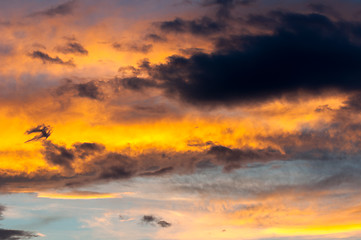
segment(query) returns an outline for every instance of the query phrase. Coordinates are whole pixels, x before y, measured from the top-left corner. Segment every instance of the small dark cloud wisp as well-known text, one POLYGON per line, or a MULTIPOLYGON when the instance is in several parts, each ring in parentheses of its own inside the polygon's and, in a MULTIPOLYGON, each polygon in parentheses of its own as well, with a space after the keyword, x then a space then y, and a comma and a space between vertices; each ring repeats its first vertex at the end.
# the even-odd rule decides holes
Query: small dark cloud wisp
POLYGON ((68 42, 66 45, 62 46, 55 47, 57 48, 55 49, 59 52, 66 54, 73 54, 84 55, 88 55, 88 52, 80 43, 76 42, 68 42))
POLYGON ((172 224, 166 221, 160 219, 152 215, 145 215, 141 218, 141 222, 147 224, 155 225, 155 224, 159 226, 159 227, 166 228, 171 226, 172 224))
POLYGON ((35 59, 41 59, 44 64, 49 63, 54 64, 58 64, 68 66, 75 67, 75 65, 72 60, 65 61, 58 57, 59 56, 53 57, 52 57, 48 54, 41 51, 33 51, 33 52, 29 54, 29 56, 35 59))

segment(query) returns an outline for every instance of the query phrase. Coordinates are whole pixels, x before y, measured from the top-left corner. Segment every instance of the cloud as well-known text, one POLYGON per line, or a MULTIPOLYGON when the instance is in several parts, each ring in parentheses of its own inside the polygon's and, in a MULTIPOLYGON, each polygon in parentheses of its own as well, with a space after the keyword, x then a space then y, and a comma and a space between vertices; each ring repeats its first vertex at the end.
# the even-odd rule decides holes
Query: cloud
POLYGON ((280 151, 273 149, 269 148, 263 149, 232 149, 224 146, 216 145, 209 148, 208 154, 214 155, 216 158, 218 163, 221 163, 224 167, 225 170, 230 170, 244 166, 248 163, 257 162, 262 162, 274 160, 278 160, 287 159, 286 155, 282 154, 280 151))
POLYGON ((185 49, 179 49, 180 52, 185 55, 194 55, 199 53, 203 53, 204 49, 200 48, 187 48, 185 49))
POLYGON ((138 44, 134 43, 128 44, 123 44, 116 42, 112 44, 112 46, 113 48, 119 51, 127 51, 145 53, 143 54, 149 53, 152 49, 153 45, 151 44, 138 44))
POLYGON ((181 18, 177 18, 171 21, 166 21, 158 23, 157 24, 159 27, 163 32, 172 33, 190 33, 195 35, 206 36, 221 32, 221 31, 225 30, 226 25, 224 24, 220 21, 216 21, 209 17, 205 16, 198 19, 190 20, 185 20, 181 18))
POLYGON ((317 13, 329 15, 335 17, 339 18, 339 15, 335 9, 328 5, 327 5, 320 3, 310 3, 306 5, 308 6, 307 7, 314 12, 317 13))
MULTIPOLYGON (((12 240, 29 239, 34 237, 38 237, 39 236, 29 231, 17 230, 13 230, 0 228, 0 239, 3 240, 12 240)), ((6 209, 6 207, 2 205, 0 205, 0 220, 4 219, 3 218, 3 213, 6 209)))
POLYGON ((144 89, 152 87, 158 87, 158 84, 154 81, 150 79, 141 78, 137 77, 127 77, 125 78, 117 78, 113 80, 112 84, 115 85, 119 86, 120 85, 124 87, 125 89, 138 90, 138 91, 144 89))
POLYGON ((18 230, 0 229, 0 239, 5 240, 12 240, 29 239, 34 237, 38 237, 39 236, 35 234, 27 231, 18 230))
POLYGON ((158 176, 166 174, 174 170, 174 168, 172 167, 164 167, 166 168, 162 168, 154 171, 148 171, 140 174, 140 176, 158 176))
POLYGON ((80 43, 76 42, 68 42, 66 45, 62 46, 55 47, 57 48, 55 49, 59 52, 66 54, 70 53, 82 55, 88 55, 88 52, 80 43))
POLYGON ((102 180, 107 180, 126 179, 130 178, 136 175, 137 171, 137 161, 125 155, 117 153, 109 153, 106 155, 101 157, 95 161, 95 165, 99 170, 97 175, 97 179, 102 180))
POLYGON ((58 56, 54 57, 49 56, 48 54, 41 51, 33 51, 29 56, 35 59, 40 59, 42 60, 44 64, 49 63, 56 64, 65 65, 73 67, 75 67, 75 65, 72 60, 65 61, 59 58, 58 56))
POLYGON ((231 14, 231 11, 238 5, 244 6, 248 6, 255 2, 257 0, 203 0, 203 6, 217 6, 217 16, 221 18, 230 18, 231 14))
POLYGON ((71 14, 76 4, 76 0, 73 0, 69 1, 51 8, 41 11, 35 13, 30 16, 45 16, 52 17, 60 15, 62 16, 71 14))
POLYGON ((157 34, 153 33, 151 34, 146 35, 145 39, 148 40, 155 42, 166 42, 167 40, 166 38, 157 34))
POLYGON ((40 134, 36 136, 31 139, 26 141, 25 143, 27 142, 40 140, 40 139, 44 138, 46 139, 50 136, 52 132, 52 128, 49 126, 47 126, 44 124, 40 125, 37 125, 39 126, 30 129, 25 132, 25 133, 29 135, 30 134, 39 132, 40 134))
POLYGON ((50 141, 44 141, 43 145, 44 147, 43 153, 44 157, 49 164, 62 167, 64 170, 72 172, 73 171, 72 164, 74 160, 75 157, 73 151, 65 148, 64 146, 61 146, 54 144, 50 141))
POLYGON ((157 224, 159 226, 163 228, 170 227, 172 224, 166 221, 160 219, 152 215, 145 215, 141 218, 141 222, 147 224, 157 224))
POLYGON ((71 93, 75 96, 79 97, 83 97, 96 100, 102 100, 104 96, 104 95, 100 87, 101 83, 96 81, 90 81, 83 83, 75 83, 74 84, 72 80, 67 79, 65 83, 62 85, 56 88, 55 92, 57 96, 64 95, 70 93, 71 93))
POLYGON ((6 207, 2 205, 0 205, 0 218, 2 221, 3 217, 3 213, 6 209, 6 207))
POLYGON ((11 55, 14 51, 14 46, 8 44, 4 44, 0 43, 0 55, 11 55))
POLYGON ((172 224, 163 220, 161 220, 156 223, 161 227, 166 228, 166 227, 170 227, 172 224))
MULTIPOLYGON (((168 96, 177 96, 189 103, 196 105, 226 105, 271 100, 283 97, 290 97, 297 98, 298 91, 305 91, 311 94, 319 94, 323 91, 332 89, 345 92, 350 92, 361 89, 360 77, 361 71, 359 67, 361 63, 361 24, 350 22, 335 22, 320 14, 302 14, 287 12, 273 12, 268 17, 274 17, 275 27, 272 34, 246 35, 223 37, 217 40, 217 48, 212 54, 196 53, 189 57, 171 56, 166 63, 151 66, 148 70, 148 74, 163 88, 168 96)), ((163 26, 177 31, 184 31, 184 21, 179 19, 163 26)))

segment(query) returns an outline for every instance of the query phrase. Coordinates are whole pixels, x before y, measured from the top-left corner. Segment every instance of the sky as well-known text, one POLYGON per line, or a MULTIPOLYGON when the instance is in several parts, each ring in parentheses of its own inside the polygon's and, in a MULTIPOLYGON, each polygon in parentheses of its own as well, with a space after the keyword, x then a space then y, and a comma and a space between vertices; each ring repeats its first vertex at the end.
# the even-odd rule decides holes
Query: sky
POLYGON ((0 3, 0 240, 40 239, 49 240, 119 240, 256 240, 361 239, 361 47, 361 0, 103 0, 13 0, 0 3))

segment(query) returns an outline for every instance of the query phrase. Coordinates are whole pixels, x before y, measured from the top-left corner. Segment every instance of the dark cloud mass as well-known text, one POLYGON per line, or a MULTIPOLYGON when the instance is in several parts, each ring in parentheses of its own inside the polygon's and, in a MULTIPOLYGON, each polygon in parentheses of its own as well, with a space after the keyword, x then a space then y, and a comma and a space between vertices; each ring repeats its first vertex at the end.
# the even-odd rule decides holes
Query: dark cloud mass
POLYGON ((36 235, 30 232, 26 231, 18 230, 0 229, 0 239, 3 240, 12 240, 29 239, 34 237, 38 237, 38 235, 36 235))
POLYGON ((75 65, 72 60, 65 61, 58 57, 59 56, 53 57, 49 56, 48 54, 41 51, 33 51, 29 56, 35 59, 39 59, 43 61, 44 64, 48 63, 64 65, 75 67, 75 65))
MULTIPOLYGON (((361 89, 361 24, 350 22, 335 22, 320 14, 301 14, 286 12, 273 12, 269 15, 265 15, 264 19, 273 18, 273 34, 249 35, 236 35, 217 39, 217 50, 210 54, 196 53, 188 58, 179 56, 171 56, 167 63, 153 66, 148 72, 153 78, 162 81, 161 85, 170 96, 179 96, 186 101, 195 104, 225 104, 255 101, 261 101, 276 98, 302 90, 311 93, 318 94, 324 90, 335 89, 342 91, 352 91, 361 89)), ((183 31, 184 21, 179 19, 162 25, 164 29, 172 29, 176 31, 183 31)), ((262 19, 258 19, 258 24, 262 25, 262 19)))

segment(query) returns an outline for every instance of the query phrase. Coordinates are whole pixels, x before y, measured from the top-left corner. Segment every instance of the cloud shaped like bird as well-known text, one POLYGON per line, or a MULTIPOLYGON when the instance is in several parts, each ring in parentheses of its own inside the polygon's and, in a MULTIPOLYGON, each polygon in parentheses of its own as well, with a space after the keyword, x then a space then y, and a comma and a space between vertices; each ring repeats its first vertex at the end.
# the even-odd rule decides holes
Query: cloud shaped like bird
POLYGON ((37 125, 39 126, 30 129, 25 132, 25 133, 29 135, 30 134, 39 132, 40 134, 37 135, 31 139, 27 140, 25 143, 32 141, 36 141, 41 139, 43 138, 47 139, 51 134, 52 133, 52 129, 51 127, 44 124, 40 125, 37 125))

